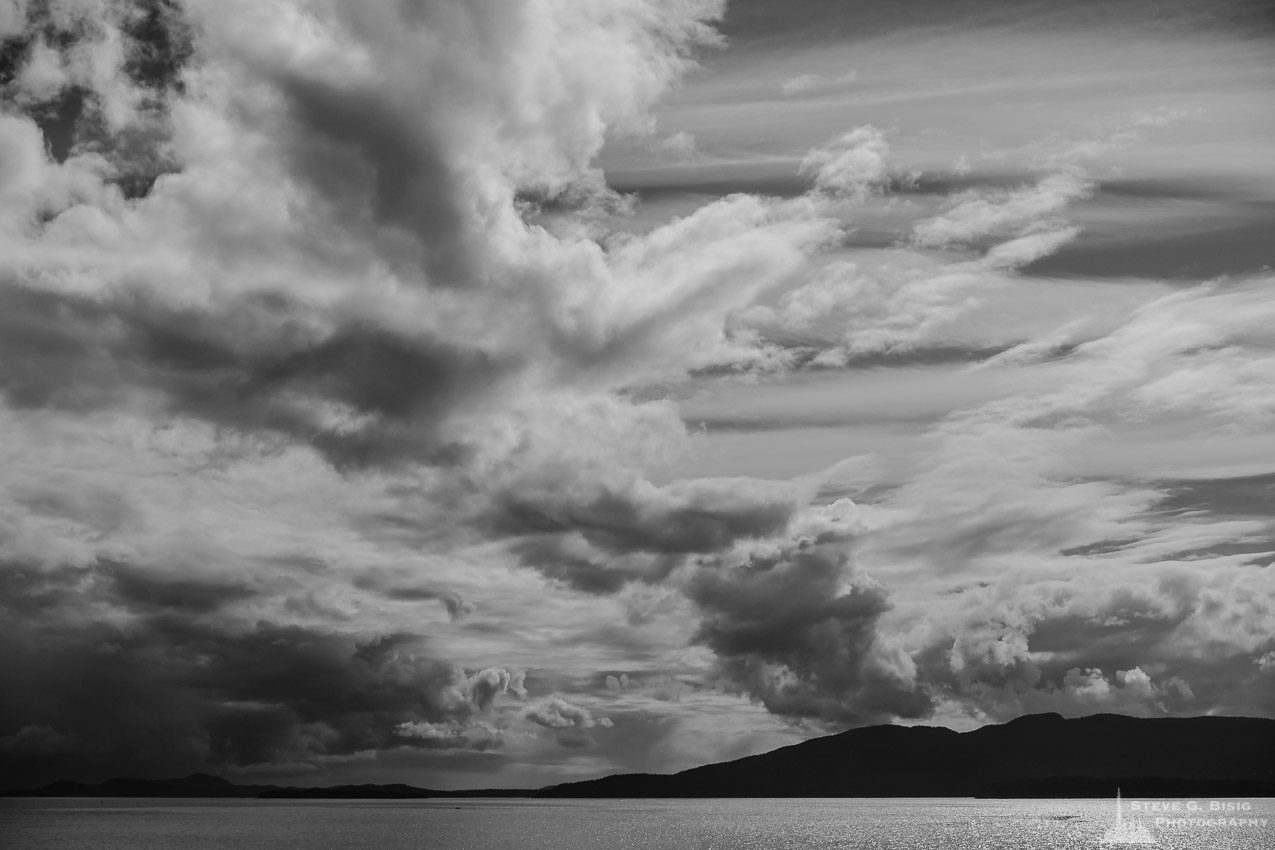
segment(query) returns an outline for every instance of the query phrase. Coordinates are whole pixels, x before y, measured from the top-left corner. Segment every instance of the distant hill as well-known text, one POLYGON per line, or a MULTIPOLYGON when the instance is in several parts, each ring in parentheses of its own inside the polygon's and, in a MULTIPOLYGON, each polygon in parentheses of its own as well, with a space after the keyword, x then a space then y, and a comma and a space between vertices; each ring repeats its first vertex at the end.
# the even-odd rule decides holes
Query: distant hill
POLYGON ((756 756, 691 769, 672 775, 621 775, 542 788, 541 795, 559 797, 896 797, 904 796, 1113 797, 1118 786, 1129 796, 1275 796, 1275 720, 1219 717, 1143 719, 1107 714, 1067 720, 1056 714, 1040 714, 963 733, 939 727, 872 726, 814 739, 756 756))
POLYGON ((671 775, 629 774, 527 790, 439 791, 400 784, 314 787, 239 785, 203 773, 169 780, 114 779, 96 785, 59 781, 23 795, 58 797, 358 798, 395 799, 458 797, 646 798, 655 797, 1109 797, 1120 787, 1126 797, 1275 797, 1275 720, 1219 717, 1141 719, 1107 714, 1067 720, 1056 714, 1041 714, 961 733, 938 727, 871 726, 811 740, 753 757, 695 768, 671 775))
POLYGON ((537 794, 535 790, 446 791, 421 788, 404 784, 375 784, 308 787, 265 785, 238 785, 221 778, 203 774, 193 774, 182 778, 160 779, 117 778, 95 784, 61 781, 28 791, 6 792, 8 796, 64 797, 191 798, 227 798, 412 799, 444 797, 506 796, 528 797, 537 794))

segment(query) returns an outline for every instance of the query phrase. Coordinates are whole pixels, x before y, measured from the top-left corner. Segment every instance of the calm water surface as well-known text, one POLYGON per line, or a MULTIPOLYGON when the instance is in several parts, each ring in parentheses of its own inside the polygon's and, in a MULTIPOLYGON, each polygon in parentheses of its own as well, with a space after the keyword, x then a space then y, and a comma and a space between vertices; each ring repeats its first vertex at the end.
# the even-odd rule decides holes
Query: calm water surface
MULTIPOLYGON (((773 848, 846 848, 850 850, 990 850, 1001 848, 1041 848, 1045 850, 1093 849, 1115 816, 1111 800, 969 800, 965 799, 577 801, 470 800, 424 801, 270 801, 67 799, 60 800, 0 799, 0 846, 7 850, 38 848, 113 850, 291 849, 358 848, 429 850, 591 850, 708 848, 758 850, 773 848)), ((1240 824, 1156 824, 1155 815, 1140 816, 1162 847, 1186 850, 1273 850, 1275 846, 1275 799, 1256 799, 1249 810, 1227 813, 1223 817, 1266 819, 1265 827, 1240 824)), ((1200 811, 1179 816, 1218 817, 1212 812, 1200 811)))

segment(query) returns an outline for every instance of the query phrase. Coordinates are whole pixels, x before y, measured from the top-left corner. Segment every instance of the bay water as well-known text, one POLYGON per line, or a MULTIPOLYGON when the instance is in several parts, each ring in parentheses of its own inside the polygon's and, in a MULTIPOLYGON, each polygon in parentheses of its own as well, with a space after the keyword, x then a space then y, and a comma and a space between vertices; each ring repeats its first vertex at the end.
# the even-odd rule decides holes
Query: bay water
MULTIPOLYGON (((76 799, 0 798, 0 846, 6 850, 204 850, 210 848, 281 850, 583 850, 770 850, 774 848, 842 848, 846 850, 1073 850, 1096 847, 1115 819, 1114 800, 837 799, 573 800, 461 799, 411 801, 76 799)), ((1227 801, 1165 801, 1152 812, 1149 800, 1134 814, 1125 801, 1125 818, 1145 825, 1160 847, 1187 850, 1269 850, 1275 849, 1275 798, 1227 801)))

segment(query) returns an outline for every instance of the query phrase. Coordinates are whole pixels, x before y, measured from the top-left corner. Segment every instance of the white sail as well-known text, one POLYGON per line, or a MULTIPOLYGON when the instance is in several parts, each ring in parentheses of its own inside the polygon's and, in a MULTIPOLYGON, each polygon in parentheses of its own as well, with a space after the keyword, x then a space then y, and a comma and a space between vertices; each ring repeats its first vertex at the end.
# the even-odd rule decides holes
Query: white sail
POLYGON ((1121 792, 1118 787, 1116 801, 1116 816, 1115 823, 1105 831, 1099 842, 1100 845, 1155 845, 1157 842, 1146 827, 1139 823, 1125 823, 1123 817, 1121 792))

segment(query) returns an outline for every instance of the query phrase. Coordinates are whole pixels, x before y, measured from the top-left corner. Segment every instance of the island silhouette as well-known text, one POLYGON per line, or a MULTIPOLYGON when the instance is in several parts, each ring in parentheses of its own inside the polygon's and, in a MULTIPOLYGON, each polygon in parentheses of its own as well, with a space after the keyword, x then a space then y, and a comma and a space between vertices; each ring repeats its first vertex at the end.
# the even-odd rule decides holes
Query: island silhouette
POLYGON ((1125 797, 1275 797, 1275 720, 1243 717, 1137 718, 1107 714, 1068 719, 1056 714, 1035 714, 965 732, 930 726, 877 725, 816 738, 766 753, 668 774, 622 774, 531 789, 435 790, 403 784, 302 787, 235 784, 215 776, 197 774, 177 779, 116 778, 97 784, 64 781, 8 795, 92 797, 359 798, 402 799, 448 797, 645 798, 774 797, 912 797, 1095 798, 1115 796, 1120 788, 1125 797))

